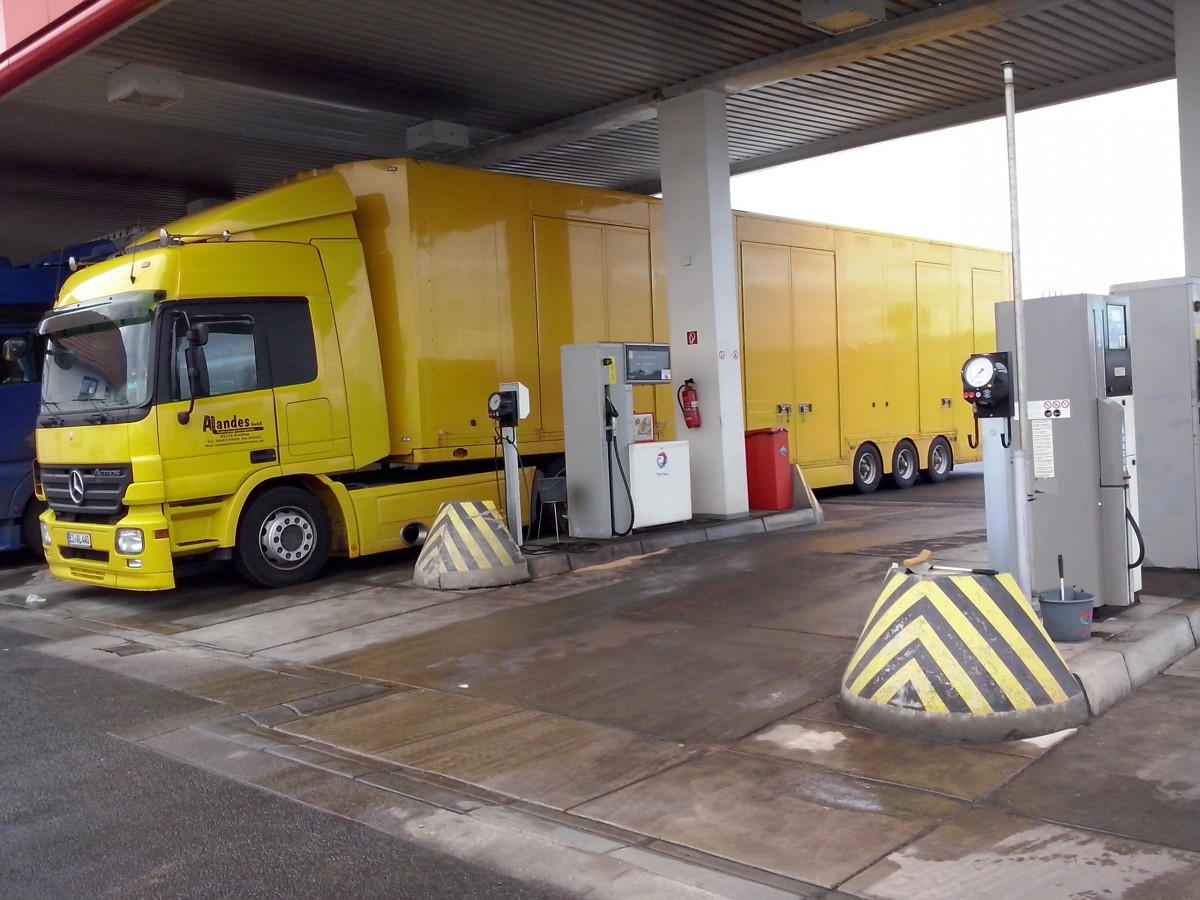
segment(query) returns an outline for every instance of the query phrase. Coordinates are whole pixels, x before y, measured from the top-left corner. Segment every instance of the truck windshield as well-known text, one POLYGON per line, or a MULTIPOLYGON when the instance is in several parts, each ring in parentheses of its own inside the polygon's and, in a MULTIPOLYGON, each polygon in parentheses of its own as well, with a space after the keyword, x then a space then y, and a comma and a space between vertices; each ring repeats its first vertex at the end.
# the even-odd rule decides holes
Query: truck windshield
POLYGON ((42 392, 43 408, 52 413, 94 411, 140 406, 149 399, 151 378, 151 345, 153 308, 166 296, 160 291, 134 291, 113 296, 100 301, 72 306, 47 314, 38 329, 46 338, 42 392))

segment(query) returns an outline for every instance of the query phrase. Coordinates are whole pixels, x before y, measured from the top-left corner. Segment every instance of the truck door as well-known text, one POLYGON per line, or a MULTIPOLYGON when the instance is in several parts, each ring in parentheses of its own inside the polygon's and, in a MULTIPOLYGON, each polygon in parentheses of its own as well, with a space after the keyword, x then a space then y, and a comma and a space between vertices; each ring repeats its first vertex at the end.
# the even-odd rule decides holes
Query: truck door
POLYGON ((267 349, 266 316, 259 314, 262 303, 236 303, 188 304, 186 314, 179 309, 166 318, 164 330, 169 353, 166 379, 169 402, 163 404, 159 423, 161 452, 168 504, 207 498, 219 499, 234 493, 253 470, 278 464, 278 436, 267 349), (201 324, 207 326, 208 338, 202 349, 208 375, 208 395, 193 398, 185 358, 189 329, 201 324), (180 422, 180 413, 188 413, 186 422, 180 422))
POLYGON ((788 428, 792 460, 805 466, 837 462, 841 454, 836 261, 832 251, 741 241, 741 286, 746 418, 746 429, 781 426, 788 428))
POLYGON ((954 400, 961 389, 958 372, 955 368, 955 359, 964 358, 957 337, 961 330, 957 315, 951 266, 917 261, 916 269, 917 313, 918 317, 917 350, 919 413, 919 430, 925 434, 947 434, 954 429, 954 400))

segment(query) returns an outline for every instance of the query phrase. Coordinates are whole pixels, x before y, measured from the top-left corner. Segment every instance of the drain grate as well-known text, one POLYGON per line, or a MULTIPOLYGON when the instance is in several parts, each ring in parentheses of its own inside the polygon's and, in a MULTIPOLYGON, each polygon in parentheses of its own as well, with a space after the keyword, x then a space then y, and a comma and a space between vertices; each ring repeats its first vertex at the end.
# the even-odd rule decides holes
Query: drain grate
POLYGON ((941 551, 959 548, 971 544, 986 541, 987 536, 986 531, 974 531, 938 538, 917 540, 860 549, 853 552, 859 555, 879 556, 893 559, 897 561, 917 556, 922 550, 929 549, 935 556, 941 551))
POLYGON ((123 644, 112 647, 98 648, 104 651, 121 657, 125 657, 150 652, 155 652, 158 648, 148 645, 132 641, 127 641, 123 644))

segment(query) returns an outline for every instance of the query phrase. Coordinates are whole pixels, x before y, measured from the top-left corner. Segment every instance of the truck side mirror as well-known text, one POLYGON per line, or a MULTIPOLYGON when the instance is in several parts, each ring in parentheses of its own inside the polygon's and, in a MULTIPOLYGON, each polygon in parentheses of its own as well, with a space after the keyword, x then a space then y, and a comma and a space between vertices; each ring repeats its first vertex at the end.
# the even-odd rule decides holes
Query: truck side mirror
POLYGON ((190 393, 190 402, 187 410, 179 412, 177 416, 179 422, 186 425, 189 421, 197 398, 210 396, 211 388, 205 352, 203 348, 209 337, 208 325, 203 322, 188 328, 187 335, 188 344, 183 350, 190 393))
POLYGON ((4 341, 3 346, 3 360, 7 362, 17 362, 25 355, 29 347, 28 341, 23 338, 11 338, 4 341))
POLYGON ((71 369, 75 363, 76 357, 73 351, 57 346, 50 352, 50 357, 57 367, 65 371, 71 369))
POLYGON ((211 390, 209 376, 205 352, 202 346, 196 345, 185 348, 184 355, 190 391, 192 398, 209 396, 211 390))

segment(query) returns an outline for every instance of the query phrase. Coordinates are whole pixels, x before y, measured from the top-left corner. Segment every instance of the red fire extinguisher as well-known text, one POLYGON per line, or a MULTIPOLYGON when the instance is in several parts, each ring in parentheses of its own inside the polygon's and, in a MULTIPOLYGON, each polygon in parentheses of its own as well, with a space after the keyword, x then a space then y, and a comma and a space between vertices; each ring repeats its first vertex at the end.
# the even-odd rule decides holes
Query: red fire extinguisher
POLYGON ((694 380, 689 378, 684 381, 677 393, 677 399, 684 418, 685 424, 688 429, 700 428, 701 424, 701 416, 699 408, 698 394, 696 389, 694 380))

